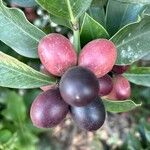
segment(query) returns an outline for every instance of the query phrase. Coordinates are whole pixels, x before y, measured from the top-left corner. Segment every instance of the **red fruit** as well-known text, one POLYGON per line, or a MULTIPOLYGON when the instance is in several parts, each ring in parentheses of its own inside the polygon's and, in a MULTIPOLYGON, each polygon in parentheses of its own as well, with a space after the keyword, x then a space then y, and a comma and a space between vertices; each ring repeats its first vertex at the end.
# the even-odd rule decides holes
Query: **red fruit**
POLYGON ((114 100, 112 99, 117 100, 124 100, 129 98, 131 94, 131 89, 129 81, 123 76, 122 75, 118 75, 114 78, 113 83, 113 89, 109 95, 107 96, 108 98, 114 100))
POLYGON ((43 128, 48 128, 53 127, 59 124, 65 117, 69 110, 69 106, 65 103, 61 97, 58 89, 51 89, 47 91, 42 93, 38 96, 36 98, 33 102, 31 107, 30 114, 31 119, 33 123, 36 127, 43 128))
POLYGON ((30 22, 32 22, 36 19, 37 19, 38 16, 37 15, 35 9, 31 8, 25 8, 25 11, 24 11, 27 18, 30 22))
POLYGON ((43 74, 50 75, 51 77, 50 71, 49 73, 43 65, 40 66, 40 70, 43 74))
POLYGON ((129 65, 120 66, 118 65, 114 65, 113 70, 112 68, 112 72, 116 73, 117 74, 121 74, 125 72, 129 69, 129 65))
POLYGON ((106 39, 97 39, 90 42, 86 45, 83 48, 79 56, 79 65, 87 68, 94 72, 95 74, 98 78, 103 76, 109 72, 111 70, 115 63, 117 57, 117 53, 115 45, 110 41, 106 39))
POLYGON ((52 74, 57 76, 61 76, 69 67, 74 66, 76 65, 77 61, 77 55, 73 46, 67 38, 62 35, 54 33, 52 33, 42 38, 39 44, 38 49, 38 53, 41 61, 45 68, 52 74))
POLYGON ((99 96, 103 96, 108 95, 111 91, 113 87, 113 85, 111 77, 107 74, 106 75, 98 79, 99 83, 99 96))

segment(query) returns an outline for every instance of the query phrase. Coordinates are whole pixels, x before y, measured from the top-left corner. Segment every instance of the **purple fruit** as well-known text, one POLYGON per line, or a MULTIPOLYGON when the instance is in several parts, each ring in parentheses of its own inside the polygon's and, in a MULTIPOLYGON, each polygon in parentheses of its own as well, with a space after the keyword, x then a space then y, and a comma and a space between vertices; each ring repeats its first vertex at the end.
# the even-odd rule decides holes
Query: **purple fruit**
POLYGON ((102 101, 98 96, 94 101, 87 105, 82 107, 70 107, 70 109, 71 115, 76 124, 81 128, 89 131, 94 131, 100 128, 104 123, 106 115, 105 108, 102 101))
POLYGON ((60 93, 58 89, 51 89, 47 91, 42 93, 38 96, 36 98, 32 104, 30 112, 30 116, 33 123, 36 127, 43 128, 49 128, 53 127, 57 125, 64 119, 67 114, 69 110, 69 106, 64 102, 60 95, 60 93))
POLYGON ((112 72, 116 73, 117 74, 122 74, 128 70, 129 69, 129 65, 120 66, 118 65, 114 65, 113 70, 112 68, 112 72))
POLYGON ((113 85, 111 77, 107 74, 106 75, 98 79, 99 83, 99 96, 103 96, 108 95, 111 91, 113 87, 113 85))
POLYGON ((74 67, 65 72, 61 79, 59 86, 60 91, 61 95, 66 103, 67 103, 73 106, 82 106, 86 105, 91 102, 98 96, 99 86, 98 81, 95 75, 89 70, 85 68, 77 66, 78 67, 74 67))

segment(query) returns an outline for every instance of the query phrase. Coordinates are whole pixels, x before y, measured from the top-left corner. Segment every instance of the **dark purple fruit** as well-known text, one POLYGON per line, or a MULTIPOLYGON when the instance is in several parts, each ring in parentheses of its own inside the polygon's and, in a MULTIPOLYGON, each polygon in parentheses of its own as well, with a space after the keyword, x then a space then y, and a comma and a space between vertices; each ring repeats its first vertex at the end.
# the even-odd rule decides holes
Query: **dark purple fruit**
POLYGON ((108 95, 111 91, 113 87, 113 85, 111 77, 107 74, 106 75, 98 79, 99 83, 99 96, 103 96, 108 95))
POLYGON ((59 124, 65 117, 69 110, 69 106, 64 102, 60 95, 60 93, 58 89, 51 89, 47 91, 42 93, 38 96, 37 97, 32 104, 30 112, 30 116, 33 123, 36 127, 43 128, 48 128, 53 127, 59 124))
POLYGON ((116 73, 117 74, 122 74, 128 70, 129 69, 129 65, 120 66, 118 65, 114 65, 113 70, 112 68, 112 72, 116 73))
POLYGON ((67 103, 73 106, 82 106, 86 105, 91 102, 98 96, 99 86, 98 81, 95 75, 89 70, 85 68, 77 66, 78 67, 74 67, 65 72, 66 73, 62 76, 59 87, 61 95, 66 102, 67 103))
POLYGON ((102 101, 98 96, 94 101, 87 105, 82 107, 72 107, 71 105, 70 109, 71 115, 73 119, 78 126, 83 129, 90 131, 94 131, 100 128, 104 123, 106 115, 105 108, 102 101))

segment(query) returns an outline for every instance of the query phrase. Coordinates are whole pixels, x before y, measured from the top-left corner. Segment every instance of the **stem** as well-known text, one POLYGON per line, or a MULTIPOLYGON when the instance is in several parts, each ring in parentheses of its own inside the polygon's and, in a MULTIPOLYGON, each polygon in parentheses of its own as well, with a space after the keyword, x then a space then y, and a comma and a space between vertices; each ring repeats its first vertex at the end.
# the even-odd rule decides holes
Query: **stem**
POLYGON ((74 28, 73 30, 73 44, 78 54, 79 54, 81 48, 80 45, 80 36, 79 29, 75 30, 74 28))
POLYGON ((77 21, 73 14, 70 2, 70 0, 66 0, 66 1, 68 8, 70 16, 71 21, 70 19, 72 25, 73 35, 73 44, 78 54, 79 54, 81 48, 80 47, 80 39, 79 26, 78 19, 77 21))

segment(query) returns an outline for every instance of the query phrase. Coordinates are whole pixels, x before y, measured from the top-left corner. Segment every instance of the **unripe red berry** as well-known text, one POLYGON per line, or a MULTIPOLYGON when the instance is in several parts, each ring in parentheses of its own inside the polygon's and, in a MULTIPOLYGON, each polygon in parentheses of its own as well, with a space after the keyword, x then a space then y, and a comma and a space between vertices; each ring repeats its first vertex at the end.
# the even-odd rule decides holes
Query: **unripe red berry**
POLYGON ((106 75, 100 78, 98 78, 99 84, 99 96, 103 96, 107 95, 112 91, 113 85, 111 77, 107 74, 106 75))
POLYGON ((25 11, 24 11, 27 18, 30 22, 33 22, 36 18, 37 20, 37 16, 38 17, 34 8, 25 8, 25 11))
POLYGON ((93 72, 95 73, 95 74, 98 78, 103 76, 109 72, 110 71, 111 71, 115 63, 117 56, 117 51, 115 45, 110 41, 106 39, 97 39, 90 42, 86 45, 83 48, 79 56, 79 65, 85 67, 89 69, 93 72))
POLYGON ((117 75, 113 80, 113 89, 109 95, 107 96, 108 98, 114 100, 112 99, 117 100, 125 100, 129 98, 131 94, 131 89, 129 81, 123 76, 121 75, 117 75))
POLYGON ((67 38, 60 34, 52 33, 42 38, 39 44, 38 49, 38 53, 41 61, 44 67, 52 74, 57 76, 61 76, 69 67, 76 65, 77 61, 77 55, 73 46, 67 38))

